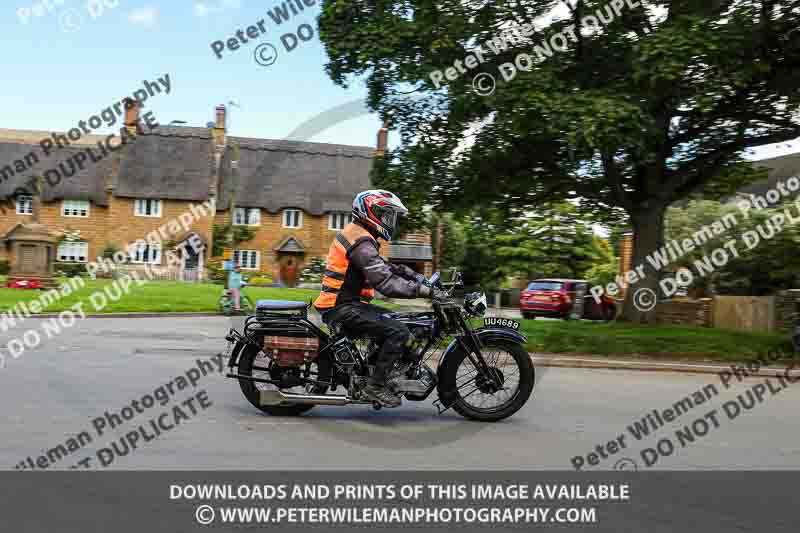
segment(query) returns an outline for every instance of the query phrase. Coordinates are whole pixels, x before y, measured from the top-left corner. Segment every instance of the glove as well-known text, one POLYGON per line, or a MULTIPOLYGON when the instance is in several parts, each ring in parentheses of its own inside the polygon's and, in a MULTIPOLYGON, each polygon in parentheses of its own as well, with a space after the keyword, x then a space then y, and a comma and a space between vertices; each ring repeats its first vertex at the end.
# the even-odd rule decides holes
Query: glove
POLYGON ((448 292, 437 288, 432 288, 430 298, 434 300, 443 300, 448 298, 449 296, 448 292))

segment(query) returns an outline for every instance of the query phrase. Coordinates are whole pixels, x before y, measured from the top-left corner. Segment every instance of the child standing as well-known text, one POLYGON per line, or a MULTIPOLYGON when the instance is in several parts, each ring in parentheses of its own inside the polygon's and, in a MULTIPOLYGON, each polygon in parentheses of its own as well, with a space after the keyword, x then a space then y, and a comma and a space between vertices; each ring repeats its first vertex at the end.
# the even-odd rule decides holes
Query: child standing
POLYGON ((238 312, 240 309, 240 304, 242 280, 241 269, 240 265, 236 265, 233 270, 230 271, 228 279, 228 285, 234 304, 234 310, 238 312))

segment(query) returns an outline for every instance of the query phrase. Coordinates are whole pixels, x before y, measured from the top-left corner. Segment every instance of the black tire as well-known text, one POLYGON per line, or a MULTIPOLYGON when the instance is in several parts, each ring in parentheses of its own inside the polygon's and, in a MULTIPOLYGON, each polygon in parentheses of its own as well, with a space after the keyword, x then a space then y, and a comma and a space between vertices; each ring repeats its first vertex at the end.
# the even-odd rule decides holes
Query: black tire
POLYGON ((530 320, 534 320, 536 319, 536 315, 535 314, 527 313, 523 313, 523 319, 530 320))
POLYGON ((495 422, 511 416, 524 406, 532 393, 535 382, 535 371, 530 356, 521 344, 502 339, 483 340, 483 353, 489 353, 494 349, 500 349, 512 356, 519 370, 519 386, 514 396, 501 408, 494 411, 478 410, 463 399, 456 387, 458 372, 459 368, 466 357, 466 352, 460 349, 448 355, 440 373, 440 380, 438 386, 439 396, 447 403, 452 402, 452 408, 458 413, 468 419, 485 422, 495 422))
MULTIPOLYGON (((298 416, 308 411, 314 407, 313 405, 294 405, 264 406, 259 404, 259 391, 256 382, 242 379, 238 379, 242 391, 247 400, 255 407, 264 412, 273 416, 298 416)), ((239 357, 238 373, 244 375, 249 376, 253 375, 253 366, 256 359, 261 352, 256 346, 248 345, 243 350, 239 357)))

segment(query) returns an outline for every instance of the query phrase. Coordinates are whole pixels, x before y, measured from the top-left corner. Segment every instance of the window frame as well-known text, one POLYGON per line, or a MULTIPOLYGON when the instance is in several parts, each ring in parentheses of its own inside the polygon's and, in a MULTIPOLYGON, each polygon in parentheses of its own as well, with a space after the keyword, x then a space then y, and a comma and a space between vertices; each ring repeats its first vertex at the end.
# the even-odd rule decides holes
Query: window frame
POLYGON ((162 261, 162 252, 160 244, 155 244, 147 242, 137 242, 136 247, 133 254, 130 255, 129 259, 132 264, 141 264, 160 265, 162 261), (137 255, 142 252, 143 259, 139 259, 137 255), (152 257, 154 251, 156 257, 152 257))
POLYGON ((64 199, 62 202, 62 206, 61 213, 62 217, 79 218, 87 218, 90 216, 91 206, 90 208, 91 203, 87 200, 64 199), (73 207, 75 203, 85 204, 85 214, 72 214, 67 211, 74 212, 83 211, 82 208, 73 207), (68 207, 69 203, 73 206, 68 207))
POLYGON ((134 201, 134 216, 142 217, 155 218, 161 218, 163 213, 162 200, 160 199, 136 198, 134 201), (147 214, 143 211, 140 211, 140 206, 147 205, 148 202, 155 202, 155 206, 157 206, 157 214, 147 214))
POLYGON ((233 251, 233 259, 234 265, 238 265, 241 269, 245 270, 258 271, 260 268, 260 250, 244 249, 237 249, 233 251), (250 254, 254 254, 255 262, 255 266, 252 267, 243 265, 241 255, 243 251, 248 255, 245 257, 250 257, 250 254))
POLYGON ((336 212, 329 212, 329 220, 328 229, 332 231, 340 231, 349 223, 353 221, 352 212, 347 212, 340 211, 336 212), (341 227, 336 227, 333 223, 336 217, 343 217, 342 223, 341 227))
POLYGON ((284 209, 282 215, 282 228, 287 229, 301 229, 303 226, 303 211, 299 209, 289 208, 291 209, 284 209), (297 213, 297 226, 291 226, 287 225, 287 216, 291 213, 297 213))
POLYGON ((233 226, 261 226, 261 208, 255 208, 235 207, 233 215, 233 226), (243 217, 244 223, 237 222, 237 216, 240 212, 244 213, 243 217), (252 213, 256 213, 256 222, 250 222, 251 216, 252 213))
MULTIPOLYGON (((75 263, 88 263, 89 255, 89 241, 63 241, 58 244, 56 251, 56 257, 58 262, 75 263), (61 250, 62 246, 75 246, 78 245, 83 245, 85 248, 85 259, 83 260, 77 259, 73 260, 67 259, 62 259, 62 255, 61 250)), ((77 254, 70 254, 78 258, 79 254, 76 253, 77 254)))
POLYGON ((21 195, 16 196, 15 200, 16 214, 21 215, 29 216, 33 215, 33 195, 21 195), (28 204, 29 211, 27 212, 21 210, 22 205, 21 201, 23 198, 27 200, 28 204))

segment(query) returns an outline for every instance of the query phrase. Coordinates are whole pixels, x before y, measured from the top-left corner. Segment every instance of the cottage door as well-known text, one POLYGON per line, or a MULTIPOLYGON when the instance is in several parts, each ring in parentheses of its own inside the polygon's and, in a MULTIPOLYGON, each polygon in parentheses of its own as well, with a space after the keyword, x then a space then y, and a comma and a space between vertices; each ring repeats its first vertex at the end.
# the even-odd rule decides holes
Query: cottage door
POLYGON ((296 286, 299 275, 299 268, 300 264, 299 257, 295 254, 284 254, 279 258, 280 270, 280 280, 283 285, 290 287, 296 286))
POLYGON ((199 281, 199 262, 200 258, 198 252, 188 243, 183 246, 184 269, 183 270, 183 281, 190 282, 199 281))
POLYGON ((23 244, 20 247, 19 271, 29 273, 38 271, 37 252, 37 248, 35 245, 23 244))

